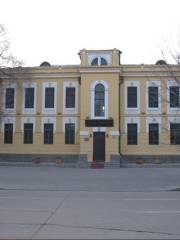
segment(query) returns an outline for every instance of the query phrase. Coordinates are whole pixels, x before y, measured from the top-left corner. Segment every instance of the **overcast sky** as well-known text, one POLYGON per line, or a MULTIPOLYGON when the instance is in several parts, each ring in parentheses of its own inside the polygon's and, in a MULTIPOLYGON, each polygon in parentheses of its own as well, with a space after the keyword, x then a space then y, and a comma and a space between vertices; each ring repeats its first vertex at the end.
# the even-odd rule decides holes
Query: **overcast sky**
POLYGON ((122 51, 121 63, 154 63, 161 58, 161 49, 165 52, 170 48, 175 48, 180 34, 180 0, 0 0, 0 23, 4 25, 8 33, 8 37, 11 42, 11 51, 19 58, 24 60, 26 66, 34 66, 38 65, 43 61, 48 61, 52 64, 79 64, 79 60, 78 51, 83 48, 90 49, 106 49, 117 48, 122 51))

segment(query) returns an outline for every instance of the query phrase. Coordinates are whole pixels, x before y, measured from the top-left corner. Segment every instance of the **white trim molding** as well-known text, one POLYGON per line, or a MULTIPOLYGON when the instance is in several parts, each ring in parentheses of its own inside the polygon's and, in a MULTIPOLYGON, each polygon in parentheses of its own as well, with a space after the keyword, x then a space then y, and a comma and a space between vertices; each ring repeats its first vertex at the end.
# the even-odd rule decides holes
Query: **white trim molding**
POLYGON ((41 132, 44 133, 44 124, 48 123, 52 123, 53 125, 53 131, 55 134, 56 130, 56 117, 42 117, 41 120, 41 132))
POLYGON ((89 131, 80 131, 80 136, 89 136, 89 131))
POLYGON ((113 136, 120 136, 120 135, 119 131, 110 131, 110 135, 113 136))
POLYGON ((173 117, 168 117, 168 130, 170 130, 170 124, 173 123, 180 123, 180 117, 175 117, 177 116, 173 117))
POLYGON ((73 81, 67 80, 68 81, 64 81, 63 86, 63 113, 66 114, 77 114, 78 110, 78 83, 77 81, 73 81), (69 88, 67 87, 71 87, 75 88, 75 107, 73 108, 66 108, 66 88, 69 88))
POLYGON ((24 124, 27 123, 32 123, 33 125, 33 134, 35 131, 35 117, 22 117, 21 120, 21 131, 24 132, 24 124))
POLYGON ((150 116, 146 118, 146 133, 149 133, 149 124, 150 124, 154 123, 159 124, 159 132, 161 132, 161 117, 154 116, 150 116))
POLYGON ((124 84, 125 88, 125 112, 128 114, 140 113, 140 81, 135 80, 129 81, 130 80, 126 81, 125 82, 125 86, 124 84), (128 87, 137 87, 137 107, 135 108, 128 108, 127 95, 127 91, 128 87))
POLYGON ((94 132, 106 132, 106 128, 104 127, 93 127, 92 130, 94 132))
POLYGON ((167 82, 167 112, 170 114, 174 114, 180 111, 180 107, 176 108, 171 108, 170 105, 170 87, 172 86, 179 87, 179 92, 180 90, 180 81, 170 80, 168 81, 167 82))
POLYGON ((157 80, 152 80, 154 81, 148 80, 146 83, 146 112, 149 113, 161 113, 161 81, 157 80), (158 108, 149 108, 149 87, 157 87, 158 89, 158 108))
POLYGON ((57 82, 43 82, 42 85, 43 89, 42 94, 42 113, 45 114, 56 114, 57 110, 57 82), (54 108, 45 108, 45 89, 50 87, 54 88, 54 108))
POLYGON ((36 103, 37 99, 36 101, 37 97, 36 98, 37 94, 37 83, 35 82, 24 82, 23 85, 23 95, 22 99, 23 97, 22 104, 22 110, 23 114, 35 114, 36 112, 36 103), (34 107, 32 108, 25 108, 25 89, 27 88, 34 88, 34 107))
POLYGON ((127 133, 127 124, 133 123, 137 124, 137 129, 139 134, 140 130, 140 117, 126 117, 125 120, 125 133, 127 133))
POLYGON ((109 88, 107 82, 103 80, 97 80, 92 83, 90 88, 91 92, 91 119, 107 119, 108 117, 108 105, 109 107, 108 100, 108 90, 109 88), (104 86, 105 90, 105 113, 103 117, 96 117, 95 114, 94 102, 95 98, 95 88, 97 84, 102 84, 104 86))
POLYGON ((12 114, 16 113, 16 99, 17 93, 16 95, 17 90, 17 86, 16 83, 3 83, 2 90, 2 94, 3 108, 3 112, 5 113, 12 114), (9 88, 14 88, 14 108, 7 108, 5 107, 6 99, 6 89, 9 88))
POLYGON ((15 132, 16 123, 15 125, 16 121, 16 118, 14 117, 2 117, 1 122, 1 129, 4 134, 4 125, 8 123, 14 124, 13 125, 13 132, 15 132))
POLYGON ((77 133, 77 127, 78 129, 77 122, 77 117, 63 117, 62 122, 62 127, 64 134, 65 132, 65 124, 68 123, 74 123, 75 125, 75 133, 77 133))

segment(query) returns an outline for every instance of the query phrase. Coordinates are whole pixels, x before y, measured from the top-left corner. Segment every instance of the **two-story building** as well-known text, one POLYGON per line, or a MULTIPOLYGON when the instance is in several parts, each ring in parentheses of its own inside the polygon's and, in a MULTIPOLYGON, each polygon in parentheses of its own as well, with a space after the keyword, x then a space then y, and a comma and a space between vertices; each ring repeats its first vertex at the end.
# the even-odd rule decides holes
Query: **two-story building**
POLYGON ((1 85, 1 114, 0 155, 1 161, 31 161, 35 160, 54 162, 67 166, 78 166, 85 167, 97 162, 105 163, 106 167, 111 166, 118 167, 122 164, 133 163, 140 159, 150 163, 162 161, 176 162, 180 161, 180 65, 169 65, 162 60, 153 65, 128 65, 121 64, 121 53, 118 49, 106 50, 88 50, 84 49, 79 52, 81 62, 80 65, 67 65, 51 66, 48 62, 44 62, 38 67, 22 67, 4 71, 11 73, 4 75, 1 85))

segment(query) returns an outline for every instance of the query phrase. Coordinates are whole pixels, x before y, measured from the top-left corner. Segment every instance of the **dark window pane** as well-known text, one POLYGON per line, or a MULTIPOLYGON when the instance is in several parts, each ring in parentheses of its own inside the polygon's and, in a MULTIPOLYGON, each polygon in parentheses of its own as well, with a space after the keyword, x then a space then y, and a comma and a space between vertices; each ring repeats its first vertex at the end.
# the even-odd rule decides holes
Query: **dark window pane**
POLYGON ((101 59, 101 65, 107 65, 107 63, 106 59, 102 58, 101 59))
POLYGON ((13 124, 9 123, 7 124, 5 124, 4 127, 4 143, 7 144, 12 144, 13 142, 13 124))
POLYGON ((98 58, 96 58, 92 60, 91 65, 98 65, 98 58))
POLYGON ((137 108, 137 87, 128 87, 127 92, 127 100, 128 108, 137 108))
POLYGON ((54 88, 50 88, 52 87, 48 88, 45 88, 45 108, 54 108, 54 88))
POLYGON ((158 87, 149 87, 148 90, 149 90, 148 93, 149 104, 149 108, 158 108, 158 87))
POLYGON ((75 108, 75 88, 73 87, 67 87, 66 90, 66 108, 75 108))
POLYGON ((95 88, 95 101, 94 105, 96 106, 94 106, 95 112, 95 116, 103 117, 105 114, 105 90, 103 85, 101 84, 97 84, 95 88))
POLYGON ((176 108, 180 107, 180 96, 179 91, 180 93, 180 87, 175 86, 171 86, 170 89, 170 107, 172 108, 176 108))
POLYGON ((34 88, 25 88, 25 108, 34 108, 34 88))
POLYGON ((74 144, 75 142, 75 124, 73 123, 66 123, 65 126, 65 144, 74 144))
POLYGON ((14 88, 6 88, 5 104, 5 107, 10 109, 14 108, 14 90, 15 92, 14 88))
POLYGON ((180 123, 171 123, 170 126, 170 143, 174 145, 180 145, 180 123))
POLYGON ((137 143, 137 124, 131 123, 132 124, 128 124, 127 127, 127 141, 128 145, 136 145, 137 143))
POLYGON ((53 144, 53 124, 49 123, 45 124, 44 125, 44 144, 53 144))
POLYGON ((149 144, 154 145, 160 144, 159 143, 159 124, 151 123, 153 124, 149 124, 149 144))
POLYGON ((24 126, 24 144, 32 144, 33 142, 33 124, 31 123, 25 123, 24 126))

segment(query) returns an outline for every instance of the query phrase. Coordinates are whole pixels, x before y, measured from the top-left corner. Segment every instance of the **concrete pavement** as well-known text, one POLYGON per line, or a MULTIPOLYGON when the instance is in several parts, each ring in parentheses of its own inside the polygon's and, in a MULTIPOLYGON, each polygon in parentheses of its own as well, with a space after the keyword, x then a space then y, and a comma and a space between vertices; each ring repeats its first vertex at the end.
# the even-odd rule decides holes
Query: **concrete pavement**
POLYGON ((0 169, 0 239, 88 239, 157 239, 180 239, 180 192, 167 190, 180 186, 179 169, 128 169, 124 172, 115 170, 88 170, 66 169, 39 167, 26 168, 4 167, 0 169))

